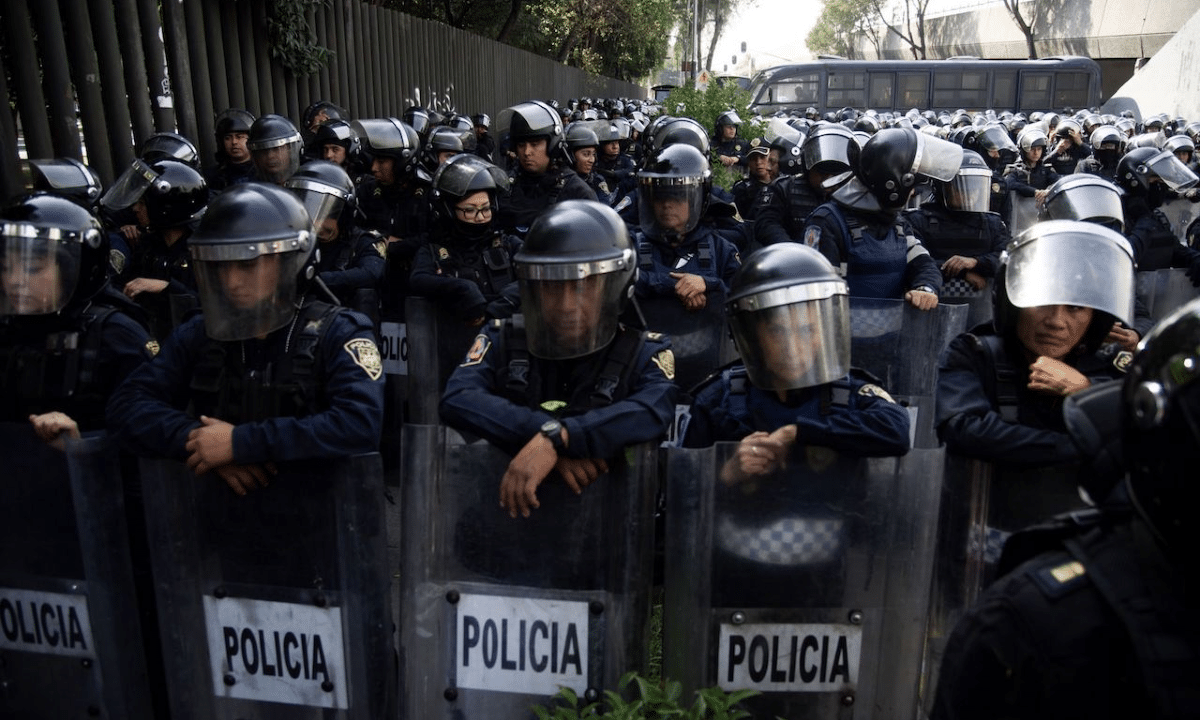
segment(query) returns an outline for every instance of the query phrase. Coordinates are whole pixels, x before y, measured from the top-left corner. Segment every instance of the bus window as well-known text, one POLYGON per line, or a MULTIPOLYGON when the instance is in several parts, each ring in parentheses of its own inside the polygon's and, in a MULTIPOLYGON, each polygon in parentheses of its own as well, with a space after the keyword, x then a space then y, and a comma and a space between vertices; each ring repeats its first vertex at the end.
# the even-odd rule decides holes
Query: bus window
POLYGON ((893 99, 894 73, 870 73, 870 89, 868 107, 883 110, 894 108, 893 99))
POLYGON ((1088 107, 1089 74, 1077 72, 1056 72, 1055 77, 1054 108, 1083 108, 1088 107))
POLYGON ((836 73, 831 71, 828 76, 826 103, 826 108, 857 107, 865 107, 865 99, 866 72, 854 72, 836 73))
POLYGON ((922 109, 930 107, 929 96, 929 77, 927 73, 898 73, 898 96, 897 109, 915 108, 922 109))
POLYGON ((1016 96, 1016 71, 1012 70, 998 71, 994 72, 993 81, 992 103, 991 108, 1010 108, 1015 106, 1016 96))
POLYGON ((934 83, 933 104, 934 108, 982 108, 989 107, 987 92, 988 71, 941 70, 934 73, 934 83))
POLYGON ((769 84, 766 88, 764 96, 759 98, 757 102, 765 104, 819 105, 818 84, 818 75, 814 73, 787 78, 783 80, 769 84))
POLYGON ((1050 88, 1052 75, 1044 72, 1038 73, 1027 72, 1021 75, 1020 108, 1027 111, 1047 110, 1051 108, 1050 88))

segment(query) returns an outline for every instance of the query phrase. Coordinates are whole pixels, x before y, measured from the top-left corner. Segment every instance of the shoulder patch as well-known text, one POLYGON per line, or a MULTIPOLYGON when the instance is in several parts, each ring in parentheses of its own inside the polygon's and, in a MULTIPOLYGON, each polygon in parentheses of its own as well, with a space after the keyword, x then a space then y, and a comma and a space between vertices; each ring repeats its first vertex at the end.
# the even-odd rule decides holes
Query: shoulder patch
POLYGON ((1045 595, 1053 600, 1066 595, 1084 584, 1087 572, 1085 567, 1079 562, 1075 560, 1070 561, 1051 567, 1042 567, 1033 569, 1029 571, 1031 579, 1045 595))
POLYGON ((675 380, 675 361, 672 349, 663 349, 652 357, 652 361, 659 367, 668 380, 675 380))
POLYGON ((462 367, 477 365, 482 362, 492 344, 490 339, 483 333, 477 335, 472 345, 467 354, 466 359, 459 365, 462 367))
POLYGON ((386 258, 387 250, 387 244, 386 240, 381 239, 376 241, 373 245, 374 250, 382 257, 386 258))
POLYGON ((1116 369, 1123 373, 1127 372, 1127 370, 1133 359, 1133 354, 1128 351, 1122 351, 1117 353, 1114 359, 1113 364, 1116 369))
POLYGON ((618 212, 620 212, 626 208, 632 205, 632 199, 627 195, 613 208, 618 212))
POLYGON ((647 332, 645 337, 649 340, 656 341, 661 341, 663 338, 663 334, 658 332, 647 332))
POLYGON ((569 406, 567 402, 559 400, 548 400, 540 404, 541 409, 551 413, 555 413, 569 406))
POLYGON ((150 357, 156 357, 160 350, 160 346, 157 340, 151 339, 146 342, 145 349, 150 357))
POLYGON ((449 253, 447 248, 440 246, 438 246, 437 252, 439 260, 447 260, 449 257, 449 253))
POLYGON ((109 256, 109 262, 113 269, 119 274, 124 270, 126 263, 126 256, 118 250, 114 249, 110 249, 109 256))
POLYGON ((857 393, 862 396, 873 396, 884 400, 887 402, 895 404, 894 399, 881 387, 874 384, 868 383, 861 386, 857 393))
POLYGON ((373 341, 365 338, 357 338, 347 342, 343 347, 356 364, 363 368, 371 380, 378 380, 383 373, 382 360, 378 349, 373 341))
POLYGON ((805 228, 804 240, 805 244, 813 248, 817 248, 820 242, 822 232, 819 226, 811 225, 805 228))

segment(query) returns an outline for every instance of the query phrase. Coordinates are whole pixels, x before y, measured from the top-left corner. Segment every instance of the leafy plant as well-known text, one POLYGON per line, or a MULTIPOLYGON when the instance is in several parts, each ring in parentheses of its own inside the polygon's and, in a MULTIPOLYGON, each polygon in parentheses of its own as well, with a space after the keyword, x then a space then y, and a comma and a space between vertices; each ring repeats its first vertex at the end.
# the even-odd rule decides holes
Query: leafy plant
POLYGON ((698 690, 692 706, 686 706, 681 703, 682 687, 679 682, 669 680, 659 683, 647 679, 634 672, 628 672, 619 681, 618 691, 605 690, 603 700, 581 705, 579 696, 568 688, 563 688, 555 697, 555 704, 549 708, 536 705, 533 709, 539 720, 579 720, 592 717, 598 720, 664 720, 672 717, 681 720, 738 720, 751 717, 749 712, 733 707, 742 700, 760 694, 752 690, 741 690, 728 693, 717 687, 698 690), (635 687, 638 696, 630 700, 625 699, 635 687))
MULTIPOLYGON (((711 82, 705 90, 698 90, 690 79, 685 85, 674 88, 662 104, 665 112, 675 116, 689 117, 696 120, 711 133, 715 130, 715 121, 720 114, 731 109, 735 110, 743 121, 739 134, 748 140, 764 133, 765 125, 748 109, 752 98, 749 92, 732 83, 726 84, 711 82)), ((714 183, 728 190, 741 178, 741 173, 714 162, 712 167, 714 183)))
POLYGON ((326 66, 333 55, 333 51, 316 43, 315 33, 309 25, 306 17, 308 9, 327 5, 327 0, 273 0, 267 23, 272 55, 296 75, 305 76, 317 73, 326 66))

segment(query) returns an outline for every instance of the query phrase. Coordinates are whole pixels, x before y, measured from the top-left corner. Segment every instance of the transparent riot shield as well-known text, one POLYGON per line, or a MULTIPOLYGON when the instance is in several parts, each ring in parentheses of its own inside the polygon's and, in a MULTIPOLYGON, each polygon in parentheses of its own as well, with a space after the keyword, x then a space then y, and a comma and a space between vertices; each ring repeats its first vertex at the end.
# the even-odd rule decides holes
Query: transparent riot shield
POLYGON ((135 592, 117 458, 102 436, 68 442, 66 451, 54 450, 36 437, 29 423, 0 425, 0 460, 5 468, 5 480, 0 485, 0 647, 0 718, 140 718, 153 716, 135 592))
POLYGON ((791 720, 835 718, 912 718, 918 707, 932 565, 944 450, 912 450, 903 458, 856 458, 819 447, 796 447, 784 468, 752 480, 736 479, 736 443, 721 443, 701 450, 669 450, 668 459, 665 559, 664 676, 682 682, 686 692, 706 686, 763 691, 763 695, 744 702, 754 717, 785 717, 791 720))
POLYGON ((394 674, 386 556, 381 462, 377 453, 342 460, 282 464, 268 486, 239 497, 214 473, 197 478, 183 464, 167 461, 142 461, 142 477, 172 720, 333 718, 374 720, 387 715, 394 674))
POLYGON ((1010 221, 1008 225, 1011 237, 1015 238, 1038 222, 1040 218, 1040 212, 1034 197, 1025 197, 1015 192, 1010 192, 1011 208, 1010 221))
POLYGON ((964 279, 954 278, 945 281, 939 299, 939 304, 958 305, 967 305, 966 329, 972 328, 984 323, 990 322, 993 316, 992 295, 994 279, 988 278, 983 288, 976 288, 964 279))
POLYGON ((912 418, 914 447, 937 447, 939 443, 933 425, 934 406, 933 402, 937 381, 939 357, 952 339, 967 329, 968 306, 940 303, 933 311, 921 311, 902 300, 850 297, 851 341, 851 362, 853 366, 867 371, 879 378, 885 390, 909 407, 912 418))
POLYGON ((1200 217, 1200 203, 1195 203, 1182 198, 1176 198, 1167 201, 1159 208, 1165 215, 1176 238, 1183 242, 1187 239, 1189 231, 1200 217))
POLYGON ((1057 515, 1087 507, 1077 488, 1077 467, 1073 464, 1034 468, 1003 467, 983 461, 947 455, 944 474, 945 479, 938 530, 929 624, 929 639, 925 664, 928 669, 929 689, 934 690, 946 642, 956 623, 987 586, 997 579, 997 565, 1006 540, 1012 533, 1032 525, 1045 522, 1057 515))
POLYGON ((709 291, 705 308, 698 310, 687 310, 675 297, 638 298, 638 304, 646 321, 647 329, 670 336, 676 364, 676 385, 685 390, 689 390, 715 370, 737 358, 737 353, 725 319, 725 294, 720 291, 709 291))
POLYGON ((465 324, 453 314, 426 298, 408 297, 405 312, 411 340, 408 346, 410 367, 408 391, 409 421, 414 424, 436 424, 440 421, 438 406, 442 392, 451 373, 463 360, 481 328, 465 324))
POLYGON ((1174 310, 1200 295, 1200 291, 1187 276, 1184 269, 1176 268, 1169 268, 1153 271, 1137 272, 1137 291, 1138 297, 1152 318, 1157 322, 1174 310))
POLYGON ((645 667, 653 547, 654 449, 648 445, 627 450, 624 457, 609 459, 610 470, 577 496, 555 475, 538 487, 539 508, 528 518, 511 519, 498 503, 498 484, 511 458, 485 443, 462 444, 456 433, 440 426, 406 426, 400 609, 402 718, 518 720, 532 716, 531 706, 543 704, 563 686, 594 700, 603 689, 615 689, 622 672, 645 667))

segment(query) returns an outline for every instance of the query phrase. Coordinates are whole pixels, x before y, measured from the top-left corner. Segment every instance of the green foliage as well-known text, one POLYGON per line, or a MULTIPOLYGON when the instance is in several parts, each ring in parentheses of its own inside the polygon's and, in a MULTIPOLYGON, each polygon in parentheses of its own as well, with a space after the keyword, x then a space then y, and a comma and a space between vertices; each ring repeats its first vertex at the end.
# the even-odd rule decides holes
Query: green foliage
MULTIPOLYGON (((752 98, 749 92, 732 83, 723 85, 712 81, 705 90, 701 91, 689 80, 685 85, 675 88, 662 104, 665 112, 675 116, 690 117, 700 123, 712 135, 717 117, 727 110, 734 109, 744 121, 738 133, 748 140, 764 134, 766 126, 748 109, 752 98)), ((713 161, 712 165, 713 183, 728 190, 742 177, 740 173, 713 161)))
POLYGON ((316 73, 326 66, 334 53, 328 48, 316 44, 316 37, 306 18, 308 11, 327 4, 327 0, 273 0, 267 23, 272 55, 297 76, 306 76, 316 73))
POLYGON ((750 713, 735 707, 742 700, 760 694, 752 690, 741 690, 728 693, 717 687, 698 690, 692 706, 686 706, 681 703, 682 687, 679 682, 667 680, 661 683, 652 682, 631 671, 620 679, 618 691, 606 690, 602 701, 582 705, 578 696, 568 688, 563 688, 555 697, 556 703, 550 708, 536 706, 532 709, 540 720, 579 720, 592 717, 598 720, 633 720, 644 719, 665 720, 672 717, 681 720, 738 720, 751 717, 750 713), (636 697, 626 701, 625 696, 633 695, 632 689, 636 689, 636 697))
POLYGON ((824 53, 840 55, 849 58, 853 58, 855 36, 872 33, 871 22, 875 13, 875 0, 825 0, 821 14, 806 38, 806 44, 811 53, 818 54, 824 53))

